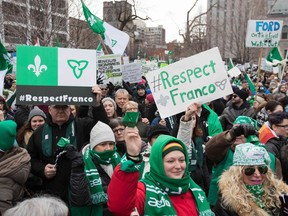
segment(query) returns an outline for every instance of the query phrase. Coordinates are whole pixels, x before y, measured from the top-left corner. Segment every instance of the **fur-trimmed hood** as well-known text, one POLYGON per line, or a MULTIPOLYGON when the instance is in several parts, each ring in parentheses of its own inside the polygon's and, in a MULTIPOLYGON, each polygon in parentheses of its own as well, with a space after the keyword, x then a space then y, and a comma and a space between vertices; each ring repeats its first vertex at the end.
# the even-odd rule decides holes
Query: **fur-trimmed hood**
POLYGON ((227 209, 228 211, 232 211, 236 213, 240 216, 260 216, 279 215, 280 210, 276 205, 280 205, 280 199, 278 202, 280 192, 288 192, 288 187, 283 181, 277 180, 273 178, 276 182, 277 187, 275 193, 275 198, 273 197, 275 201, 275 208, 272 210, 265 210, 261 209, 253 199, 253 195, 251 195, 248 191, 244 190, 239 190, 236 192, 231 190, 231 185, 237 184, 234 178, 230 176, 229 171, 225 171, 222 175, 219 181, 219 191, 221 194, 221 201, 223 208, 227 209), (240 200, 240 197, 245 197, 245 198, 240 200))

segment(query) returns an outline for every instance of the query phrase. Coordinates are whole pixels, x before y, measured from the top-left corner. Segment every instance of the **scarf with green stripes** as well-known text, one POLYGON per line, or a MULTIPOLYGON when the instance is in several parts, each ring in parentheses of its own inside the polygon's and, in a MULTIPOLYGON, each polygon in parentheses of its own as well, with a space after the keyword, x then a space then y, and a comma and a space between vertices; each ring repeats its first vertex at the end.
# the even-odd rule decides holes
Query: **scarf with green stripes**
MULTIPOLYGON (((52 127, 46 123, 45 123, 43 128, 42 137, 42 151, 45 156, 50 157, 52 156, 52 139, 53 141, 52 134, 52 127)), ((75 145, 73 146, 77 147, 76 142, 75 126, 75 122, 73 121, 72 121, 67 125, 66 129, 66 133, 65 138, 67 138, 70 142, 70 144, 75 145)))
POLYGON ((204 192, 191 178, 188 171, 188 156, 186 148, 184 144, 180 140, 168 135, 161 135, 155 140, 157 141, 153 144, 150 156, 150 172, 145 174, 145 178, 141 180, 146 186, 145 215, 176 215, 176 212, 169 197, 169 196, 174 195, 183 194, 190 190, 192 193, 195 199, 198 211, 200 216, 214 216, 214 213, 211 211, 209 203, 207 200, 204 192), (187 166, 185 172, 184 177, 180 179, 169 178, 166 174, 164 168, 162 156, 163 149, 166 145, 167 144, 173 142, 180 143, 184 150, 186 161, 187 166))
POLYGON ((103 190, 101 178, 97 169, 92 159, 93 158, 94 158, 101 164, 107 165, 112 164, 113 168, 114 169, 121 159, 119 155, 116 151, 116 147, 115 146, 113 150, 109 150, 102 152, 96 152, 95 150, 91 149, 89 144, 84 154, 83 158, 85 165, 84 169, 85 171, 86 177, 89 182, 90 189, 92 202, 94 204, 100 205, 107 202, 108 198, 107 199, 107 195, 103 190))

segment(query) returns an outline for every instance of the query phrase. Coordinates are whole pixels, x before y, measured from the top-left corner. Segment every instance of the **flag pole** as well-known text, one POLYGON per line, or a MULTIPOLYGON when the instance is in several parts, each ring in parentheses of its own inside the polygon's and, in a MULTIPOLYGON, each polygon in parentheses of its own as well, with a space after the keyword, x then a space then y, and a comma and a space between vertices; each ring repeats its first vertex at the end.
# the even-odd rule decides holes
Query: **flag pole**
POLYGON ((261 66, 262 56, 263 49, 261 46, 260 50, 260 54, 258 62, 258 66, 257 79, 256 86, 255 101, 257 99, 258 87, 259 82, 260 78, 260 72, 261 68, 260 70, 261 66))
POLYGON ((97 36, 100 41, 102 45, 102 46, 106 52, 106 53, 104 51, 104 55, 105 54, 109 54, 109 51, 107 49, 107 47, 106 47, 104 42, 101 36, 102 35, 97 34, 97 36))

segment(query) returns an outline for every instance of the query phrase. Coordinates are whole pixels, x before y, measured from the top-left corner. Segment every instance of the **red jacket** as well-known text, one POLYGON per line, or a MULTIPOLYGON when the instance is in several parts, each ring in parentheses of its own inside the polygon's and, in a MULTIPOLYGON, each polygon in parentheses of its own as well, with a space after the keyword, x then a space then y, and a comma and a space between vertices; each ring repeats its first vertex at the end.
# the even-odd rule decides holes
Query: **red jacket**
MULTIPOLYGON (((140 174, 139 172, 133 172, 129 173, 120 170, 120 166, 118 164, 113 173, 112 178, 108 187, 108 207, 111 212, 115 215, 120 216, 129 216, 136 206, 140 215, 144 215, 146 191, 144 183, 138 181, 140 174)), ((169 196, 177 215, 182 216, 186 215, 193 216, 198 215, 198 212, 195 200, 191 191, 189 189, 185 194, 169 196)))

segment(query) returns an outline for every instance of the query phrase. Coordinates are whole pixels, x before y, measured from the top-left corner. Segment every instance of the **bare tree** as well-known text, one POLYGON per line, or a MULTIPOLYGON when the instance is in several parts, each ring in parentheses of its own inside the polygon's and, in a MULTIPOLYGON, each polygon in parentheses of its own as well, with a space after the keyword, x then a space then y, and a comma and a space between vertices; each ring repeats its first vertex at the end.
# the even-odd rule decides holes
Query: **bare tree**
POLYGON ((136 4, 135 0, 132 0, 128 2, 128 0, 122 0, 120 4, 120 8, 119 5, 116 9, 117 19, 119 22, 120 23, 119 30, 123 31, 126 27, 126 30, 133 30, 128 24, 134 22, 132 21, 137 19, 139 20, 143 20, 143 21, 151 19, 150 17, 146 16, 147 17, 142 17, 137 14, 137 11, 136 4))
POLYGON ((192 16, 192 12, 196 7, 198 2, 200 2, 199 0, 195 0, 195 1, 189 10, 187 11, 186 16, 185 30, 182 34, 179 30, 179 35, 181 35, 183 39, 184 43, 184 48, 186 51, 186 55, 189 55, 197 53, 205 50, 207 47, 205 43, 206 27, 207 25, 205 19, 207 14, 210 10, 218 4, 216 3, 214 4, 205 11, 203 12, 199 12, 199 14, 193 17, 192 16))

